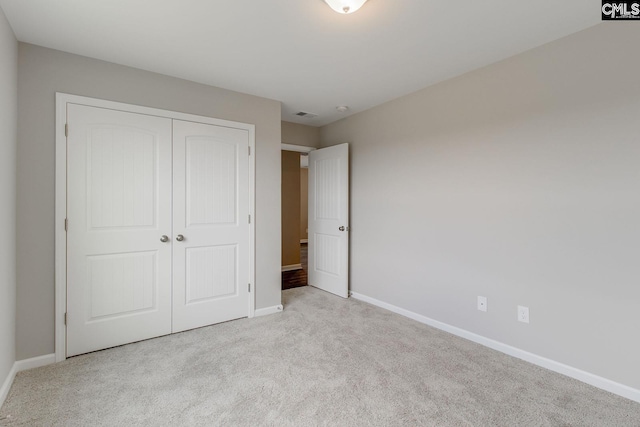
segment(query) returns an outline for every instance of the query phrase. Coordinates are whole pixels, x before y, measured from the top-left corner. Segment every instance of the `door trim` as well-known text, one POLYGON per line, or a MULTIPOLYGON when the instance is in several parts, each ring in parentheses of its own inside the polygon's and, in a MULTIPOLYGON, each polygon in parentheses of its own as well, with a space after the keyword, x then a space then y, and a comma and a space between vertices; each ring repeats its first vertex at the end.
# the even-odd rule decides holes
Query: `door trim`
POLYGON ((67 248, 65 222, 67 215, 67 142, 65 132, 67 104, 76 104, 122 111, 166 118, 240 129, 248 131, 250 152, 249 159, 249 212, 252 219, 250 225, 250 243, 249 277, 253 285, 249 292, 248 318, 255 317, 255 171, 255 125, 153 108, 56 92, 55 153, 55 270, 55 316, 54 320, 55 362, 66 360, 66 335, 65 314, 67 310, 67 291, 66 280, 67 248))

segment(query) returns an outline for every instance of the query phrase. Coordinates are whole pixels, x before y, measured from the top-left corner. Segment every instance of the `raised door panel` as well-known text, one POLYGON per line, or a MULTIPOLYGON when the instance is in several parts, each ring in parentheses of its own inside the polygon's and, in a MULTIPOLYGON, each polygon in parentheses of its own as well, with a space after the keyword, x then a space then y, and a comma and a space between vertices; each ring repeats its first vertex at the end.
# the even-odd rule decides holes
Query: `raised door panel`
POLYGON ((319 272, 335 276, 339 276, 341 263, 341 244, 339 236, 335 236, 318 233, 314 233, 314 256, 315 264, 314 269, 319 272))
POLYGON ((186 305, 193 304, 237 295, 239 288, 237 278, 237 245, 221 245, 221 246, 190 248, 186 250, 186 305))
POLYGON ((141 130, 102 125, 90 129, 89 142, 87 149, 87 170, 88 226, 93 229, 132 227, 152 227, 156 225, 156 196, 158 187, 156 165, 157 167, 157 140, 156 135, 141 130))
POLYGON ((340 213, 341 197, 340 178, 341 158, 326 158, 315 161, 314 176, 314 193, 315 203, 314 218, 317 220, 327 220, 340 221, 341 211, 340 213))
POLYGON ((238 167, 237 154, 238 149, 237 145, 218 138, 199 136, 190 136, 185 139, 186 153, 186 223, 186 227, 201 226, 226 225, 237 223, 238 185, 237 181, 238 167))
POLYGON ((89 322, 105 320, 109 318, 157 309, 157 293, 158 279, 156 274, 157 270, 157 254, 154 250, 149 252, 98 255, 88 256, 88 284, 89 322))

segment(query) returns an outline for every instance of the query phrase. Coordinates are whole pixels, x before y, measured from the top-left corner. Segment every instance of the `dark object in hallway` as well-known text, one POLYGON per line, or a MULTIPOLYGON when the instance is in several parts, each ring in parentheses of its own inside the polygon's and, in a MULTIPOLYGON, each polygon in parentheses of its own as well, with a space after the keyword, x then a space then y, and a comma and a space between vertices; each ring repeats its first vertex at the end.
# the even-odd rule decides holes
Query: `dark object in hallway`
POLYGON ((282 290, 290 289, 307 285, 307 273, 308 265, 307 244, 302 242, 301 247, 301 263, 303 268, 300 270, 290 271, 286 272, 282 272, 282 290))

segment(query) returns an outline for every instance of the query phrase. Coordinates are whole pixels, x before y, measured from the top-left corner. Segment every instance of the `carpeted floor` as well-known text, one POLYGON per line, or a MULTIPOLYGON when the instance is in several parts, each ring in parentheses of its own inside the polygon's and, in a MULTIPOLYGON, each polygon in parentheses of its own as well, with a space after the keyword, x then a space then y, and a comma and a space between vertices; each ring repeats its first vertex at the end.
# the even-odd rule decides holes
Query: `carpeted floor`
POLYGON ((447 426, 640 426, 640 404, 635 403, 356 300, 344 300, 307 286, 283 292, 285 312, 271 316, 235 321, 72 358, 62 363, 19 373, 4 406, 0 410, 0 425, 93 426, 263 425, 296 426, 318 425, 447 426))

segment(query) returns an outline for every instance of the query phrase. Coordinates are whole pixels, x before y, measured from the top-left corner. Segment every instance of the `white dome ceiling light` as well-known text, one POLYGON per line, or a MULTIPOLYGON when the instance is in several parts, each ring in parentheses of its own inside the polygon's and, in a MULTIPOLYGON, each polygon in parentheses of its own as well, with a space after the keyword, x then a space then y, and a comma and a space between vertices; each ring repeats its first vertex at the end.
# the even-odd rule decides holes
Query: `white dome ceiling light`
POLYGON ((324 0, 333 10, 339 13, 343 14, 347 14, 355 12, 362 7, 367 0, 324 0))

